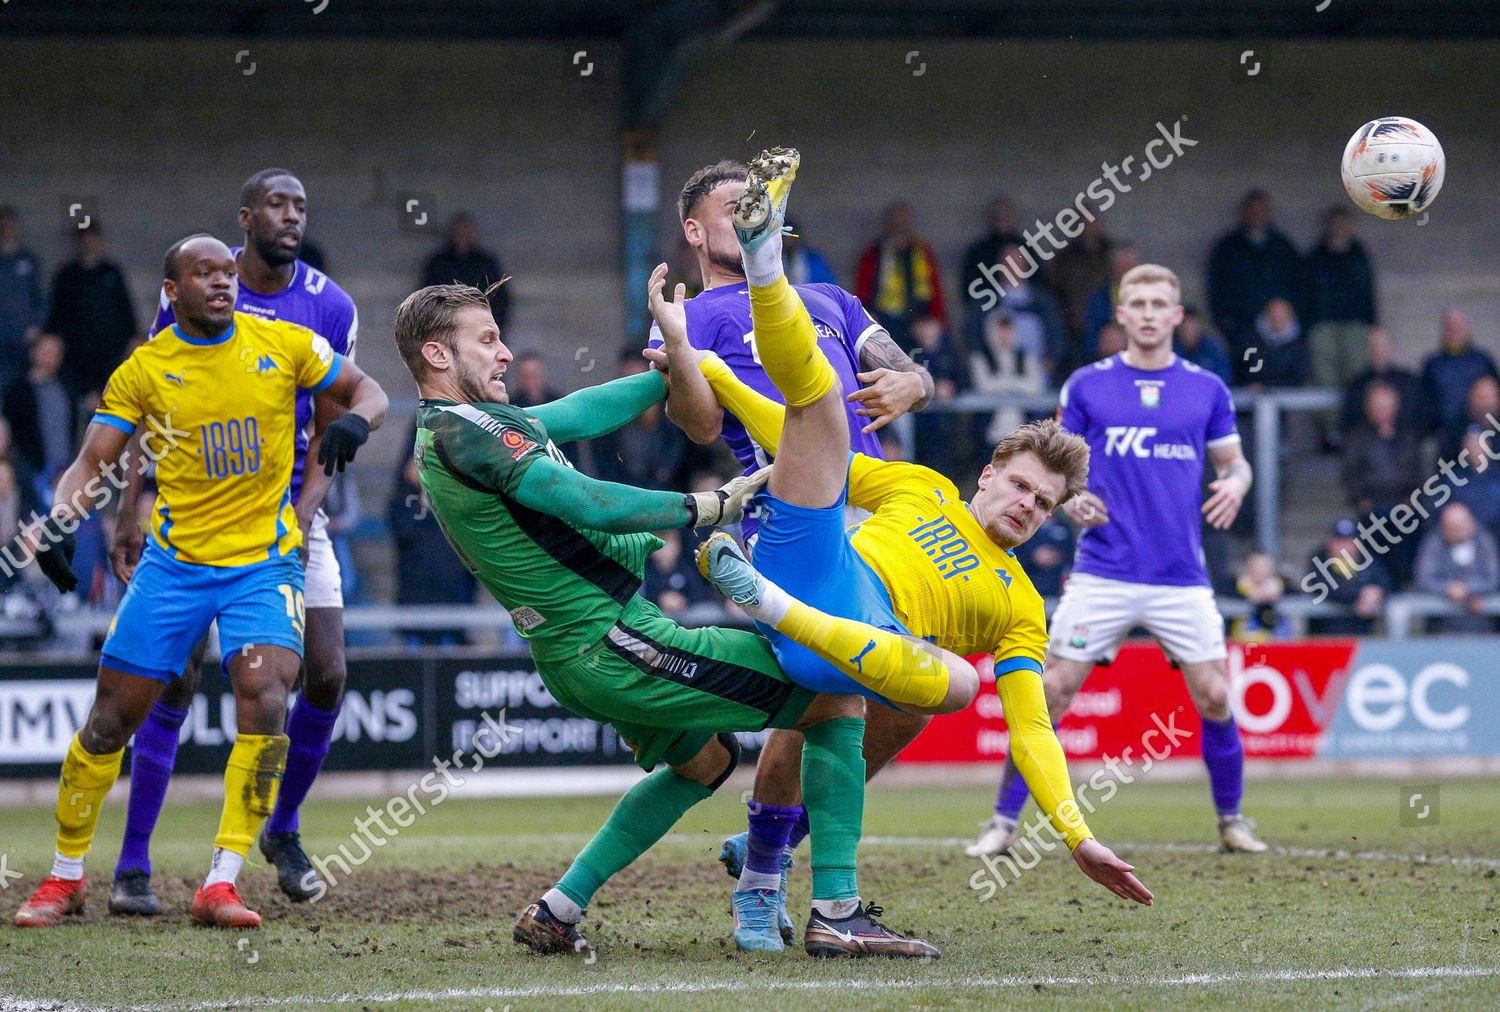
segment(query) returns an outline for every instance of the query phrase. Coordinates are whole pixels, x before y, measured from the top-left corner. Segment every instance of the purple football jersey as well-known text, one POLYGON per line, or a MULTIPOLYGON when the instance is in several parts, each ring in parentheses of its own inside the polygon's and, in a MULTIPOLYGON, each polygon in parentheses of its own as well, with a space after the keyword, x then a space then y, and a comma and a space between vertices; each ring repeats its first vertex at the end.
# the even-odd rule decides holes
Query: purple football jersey
POLYGON ((1164 369, 1149 371, 1130 367, 1119 354, 1073 372, 1061 392, 1061 425, 1084 438, 1091 448, 1088 488, 1102 499, 1110 517, 1104 525, 1082 530, 1073 571, 1138 584, 1182 586, 1210 585, 1201 549, 1202 487, 1206 450, 1239 441, 1232 399, 1220 378, 1177 357, 1164 369))
MULTIPOLYGON (((250 290, 241 279, 235 310, 266 319, 278 319, 306 327, 326 340, 337 353, 353 360, 356 351, 358 319, 356 308, 351 298, 325 274, 298 260, 291 284, 279 292, 269 295, 250 290)), ((296 415, 295 455, 290 487, 292 502, 296 502, 300 495, 305 457, 309 444, 313 418, 313 393, 299 388, 296 397, 296 415)), ((152 330, 153 335, 172 325, 175 318, 164 291, 160 294, 158 311, 152 330)), ((237 247, 231 251, 237 256, 241 249, 237 247)))
MULTIPOLYGON (((780 404, 785 400, 764 372, 753 338, 748 287, 743 283, 708 289, 685 303, 688 337, 691 346, 716 353, 742 382, 780 404)), ((857 378, 860 347, 869 336, 882 329, 853 295, 830 283, 795 286, 813 321, 820 348, 831 363, 846 394, 862 387, 857 378)), ((741 423, 726 411, 723 432, 725 442, 748 473, 769 462, 771 457, 752 440, 741 423)), ((883 459, 878 434, 860 431, 871 419, 855 414, 859 404, 846 404, 852 451, 883 459)), ((658 328, 653 323, 649 346, 660 346, 663 342, 658 328)))

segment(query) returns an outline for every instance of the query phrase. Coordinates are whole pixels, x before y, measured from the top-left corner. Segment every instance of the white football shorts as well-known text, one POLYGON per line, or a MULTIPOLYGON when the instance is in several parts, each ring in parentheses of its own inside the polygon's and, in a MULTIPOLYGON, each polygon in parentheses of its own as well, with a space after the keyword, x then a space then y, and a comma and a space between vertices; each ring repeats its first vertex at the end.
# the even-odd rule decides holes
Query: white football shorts
POLYGON ((321 508, 315 516, 308 535, 308 553, 305 570, 304 591, 305 607, 309 609, 320 608, 344 608, 341 584, 341 570, 327 533, 328 518, 321 508))
POLYGON ((1110 662, 1131 629, 1140 626, 1156 639, 1169 658, 1181 665, 1227 659, 1224 624, 1210 587, 1137 584, 1077 572, 1069 578, 1050 622, 1049 654, 1076 661, 1110 662))

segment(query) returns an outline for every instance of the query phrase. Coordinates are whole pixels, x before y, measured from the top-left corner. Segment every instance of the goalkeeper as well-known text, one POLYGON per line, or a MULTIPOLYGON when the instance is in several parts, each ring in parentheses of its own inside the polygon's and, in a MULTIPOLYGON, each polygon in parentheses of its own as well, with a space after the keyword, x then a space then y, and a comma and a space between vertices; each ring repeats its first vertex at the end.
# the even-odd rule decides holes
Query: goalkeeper
POLYGON ((421 484, 449 541, 471 571, 509 611, 547 687, 560 703, 578 714, 614 725, 644 770, 666 765, 631 788, 554 888, 524 910, 512 933, 517 942, 542 952, 588 952, 577 925, 597 888, 659 840, 688 809, 718 788, 737 765, 740 749, 733 732, 779 727, 800 729, 808 738, 802 783, 814 834, 852 858, 858 838, 864 776, 858 736, 847 733, 863 712, 858 697, 826 695, 794 684, 780 671, 768 642, 751 632, 713 628, 686 629, 667 619, 637 593, 647 557, 661 545, 652 530, 733 523, 765 479, 764 473, 738 477, 717 491, 684 495, 593 480, 575 471, 554 443, 598 437, 626 423, 667 396, 666 381, 656 372, 621 378, 524 411, 509 404, 503 377, 512 356, 500 338, 484 293, 465 285, 437 285, 411 294, 397 310, 394 340, 421 393, 415 451, 421 484))

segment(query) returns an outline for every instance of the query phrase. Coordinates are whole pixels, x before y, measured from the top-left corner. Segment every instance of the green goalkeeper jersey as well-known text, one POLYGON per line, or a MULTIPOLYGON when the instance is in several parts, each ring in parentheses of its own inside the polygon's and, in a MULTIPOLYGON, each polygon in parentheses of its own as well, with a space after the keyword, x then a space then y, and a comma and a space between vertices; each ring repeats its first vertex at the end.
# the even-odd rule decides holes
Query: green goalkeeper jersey
POLYGON ((415 448, 421 485, 448 540, 467 567, 504 607, 538 660, 576 658, 581 647, 601 639, 640 587, 647 557, 663 544, 650 530, 686 525, 690 514, 684 496, 594 480, 577 473, 548 434, 565 441, 611 430, 661 398, 665 389, 659 376, 647 374, 590 388, 550 404, 528 409, 497 403, 420 402, 415 448))

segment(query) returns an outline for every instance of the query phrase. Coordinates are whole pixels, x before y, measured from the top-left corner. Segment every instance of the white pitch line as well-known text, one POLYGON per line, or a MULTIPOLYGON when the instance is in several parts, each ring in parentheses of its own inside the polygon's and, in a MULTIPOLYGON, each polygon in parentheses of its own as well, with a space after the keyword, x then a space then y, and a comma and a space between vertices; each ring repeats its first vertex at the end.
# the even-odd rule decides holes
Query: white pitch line
MULTIPOLYGON (((1202 973, 1170 976, 1123 975, 1055 977, 1000 976, 948 977, 937 974, 921 977, 778 981, 678 980, 674 981, 558 986, 476 988, 311 996, 222 998, 210 1002, 141 1004, 111 1007, 132 1012, 204 1012, 233 1008, 270 1008, 294 1006, 365 1005, 415 1001, 437 1002, 494 999, 552 998, 655 993, 691 994, 748 991, 814 992, 847 989, 867 984, 890 990, 937 988, 971 989, 1111 986, 1120 985, 1161 987, 1383 979, 1458 979, 1500 977, 1500 967, 1439 966, 1400 968, 1353 968, 1334 970, 1294 970, 1259 972, 1202 973)), ((39 1012, 93 1012, 90 1008, 45 1001, 18 999, 0 993, 4 1008, 39 1012)))

